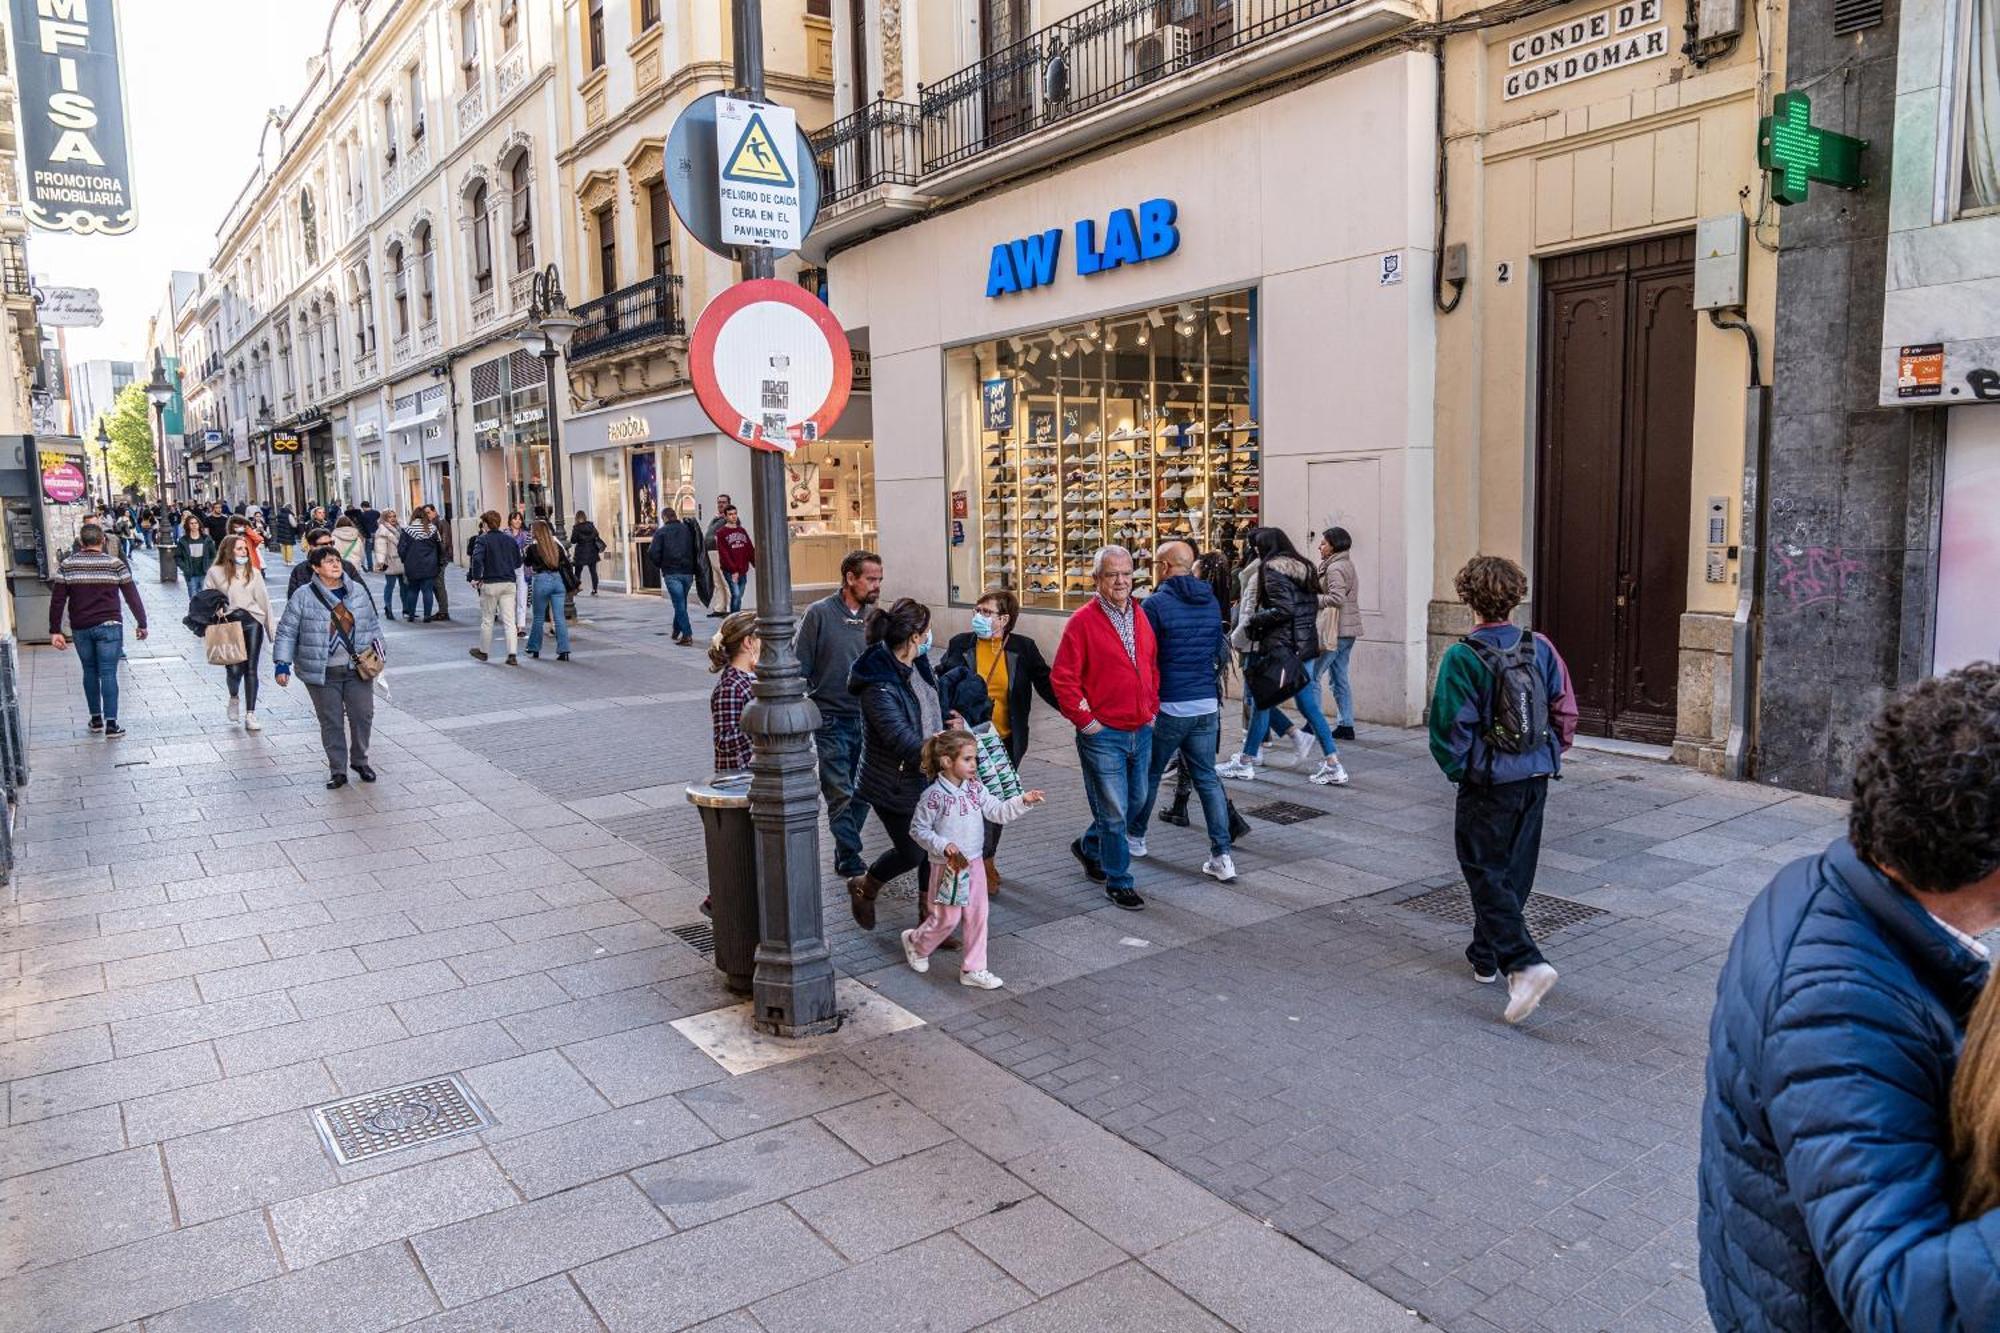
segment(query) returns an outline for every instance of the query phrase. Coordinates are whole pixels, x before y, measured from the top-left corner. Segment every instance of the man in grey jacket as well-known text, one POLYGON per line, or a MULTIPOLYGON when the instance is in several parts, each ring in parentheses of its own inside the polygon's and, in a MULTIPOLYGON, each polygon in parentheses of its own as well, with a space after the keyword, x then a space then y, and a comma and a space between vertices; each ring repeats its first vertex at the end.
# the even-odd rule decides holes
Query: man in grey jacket
POLYGON ((734 505, 729 494, 719 494, 716 498, 715 509, 707 527, 707 558, 711 571, 713 589, 707 614, 709 618, 720 618, 728 612, 729 593, 724 581, 716 540, 717 531, 725 524, 727 511, 734 505))
POLYGON ((815 737, 822 793, 827 805, 829 828, 835 843, 836 871, 848 879, 865 871, 860 835, 869 807, 854 795, 862 751, 864 727, 857 699, 847 689, 849 670, 866 646, 866 621, 878 598, 883 575, 880 557, 872 551, 856 549, 843 558, 839 591, 812 604, 801 617, 793 644, 806 678, 808 693, 819 709, 822 724, 815 737))

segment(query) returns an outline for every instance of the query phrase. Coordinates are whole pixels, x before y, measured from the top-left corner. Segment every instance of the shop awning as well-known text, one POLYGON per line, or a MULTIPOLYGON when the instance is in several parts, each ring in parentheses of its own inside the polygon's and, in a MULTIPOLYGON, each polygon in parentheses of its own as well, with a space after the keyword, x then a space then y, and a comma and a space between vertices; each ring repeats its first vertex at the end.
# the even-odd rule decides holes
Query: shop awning
POLYGON ((440 418, 440 410, 436 405, 427 410, 391 421, 388 429, 392 432, 412 431, 438 422, 440 418))

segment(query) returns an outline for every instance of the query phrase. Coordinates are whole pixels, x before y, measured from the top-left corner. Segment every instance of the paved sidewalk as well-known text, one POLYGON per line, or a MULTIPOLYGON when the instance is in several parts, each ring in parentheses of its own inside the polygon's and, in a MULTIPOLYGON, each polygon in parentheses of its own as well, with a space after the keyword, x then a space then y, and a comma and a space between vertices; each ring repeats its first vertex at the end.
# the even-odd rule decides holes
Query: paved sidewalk
MULTIPOLYGON (((732 1078, 672 1024, 728 1003, 706 958, 669 929, 696 923, 703 867, 679 784, 708 772, 705 663, 657 635, 657 603, 589 598, 574 662, 485 667, 466 658, 468 590, 453 597, 462 624, 391 627, 391 698, 377 716, 377 784, 329 792, 304 692, 266 685, 256 736, 224 721, 219 669, 198 663, 178 590, 147 586, 154 637, 129 644, 118 743, 87 735, 73 656, 26 649, 25 690, 34 771, 15 836, 21 863, 0 898, 0 1332, 74 1330, 717 1330, 1401 1330, 1419 1325, 1401 1304, 930 1024, 732 1078), (308 1110, 317 1104, 455 1072, 492 1113, 493 1127, 342 1166, 323 1148, 308 1110)), ((1009 932, 1088 918, 1092 899, 1062 875, 1009 896, 1009 932)), ((957 1011, 963 992, 940 966, 920 993, 883 984, 935 1019, 957 1011)), ((884 942, 847 928, 837 945, 850 968, 879 974, 884 942)))

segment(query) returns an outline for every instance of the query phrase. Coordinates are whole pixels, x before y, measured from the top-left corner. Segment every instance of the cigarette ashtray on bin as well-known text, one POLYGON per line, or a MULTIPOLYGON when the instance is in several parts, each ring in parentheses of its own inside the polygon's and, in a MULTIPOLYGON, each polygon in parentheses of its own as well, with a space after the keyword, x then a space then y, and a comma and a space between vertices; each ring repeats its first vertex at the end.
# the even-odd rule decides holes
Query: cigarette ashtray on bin
POLYGON ((749 800, 749 773, 719 775, 706 784, 689 784, 686 799, 698 808, 704 829, 715 964, 732 993, 747 994, 752 990, 755 951, 760 937, 756 845, 749 800))

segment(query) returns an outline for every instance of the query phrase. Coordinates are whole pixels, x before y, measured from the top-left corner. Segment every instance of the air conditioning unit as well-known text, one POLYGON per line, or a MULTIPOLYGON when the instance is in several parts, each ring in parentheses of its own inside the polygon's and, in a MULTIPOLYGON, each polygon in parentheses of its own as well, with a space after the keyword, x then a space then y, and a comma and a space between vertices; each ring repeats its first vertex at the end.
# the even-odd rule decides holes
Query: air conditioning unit
POLYGON ((1193 37, 1186 28, 1175 25, 1160 25, 1129 40, 1127 44, 1127 68, 1129 77, 1143 81, 1158 78, 1185 67, 1192 58, 1193 37))

